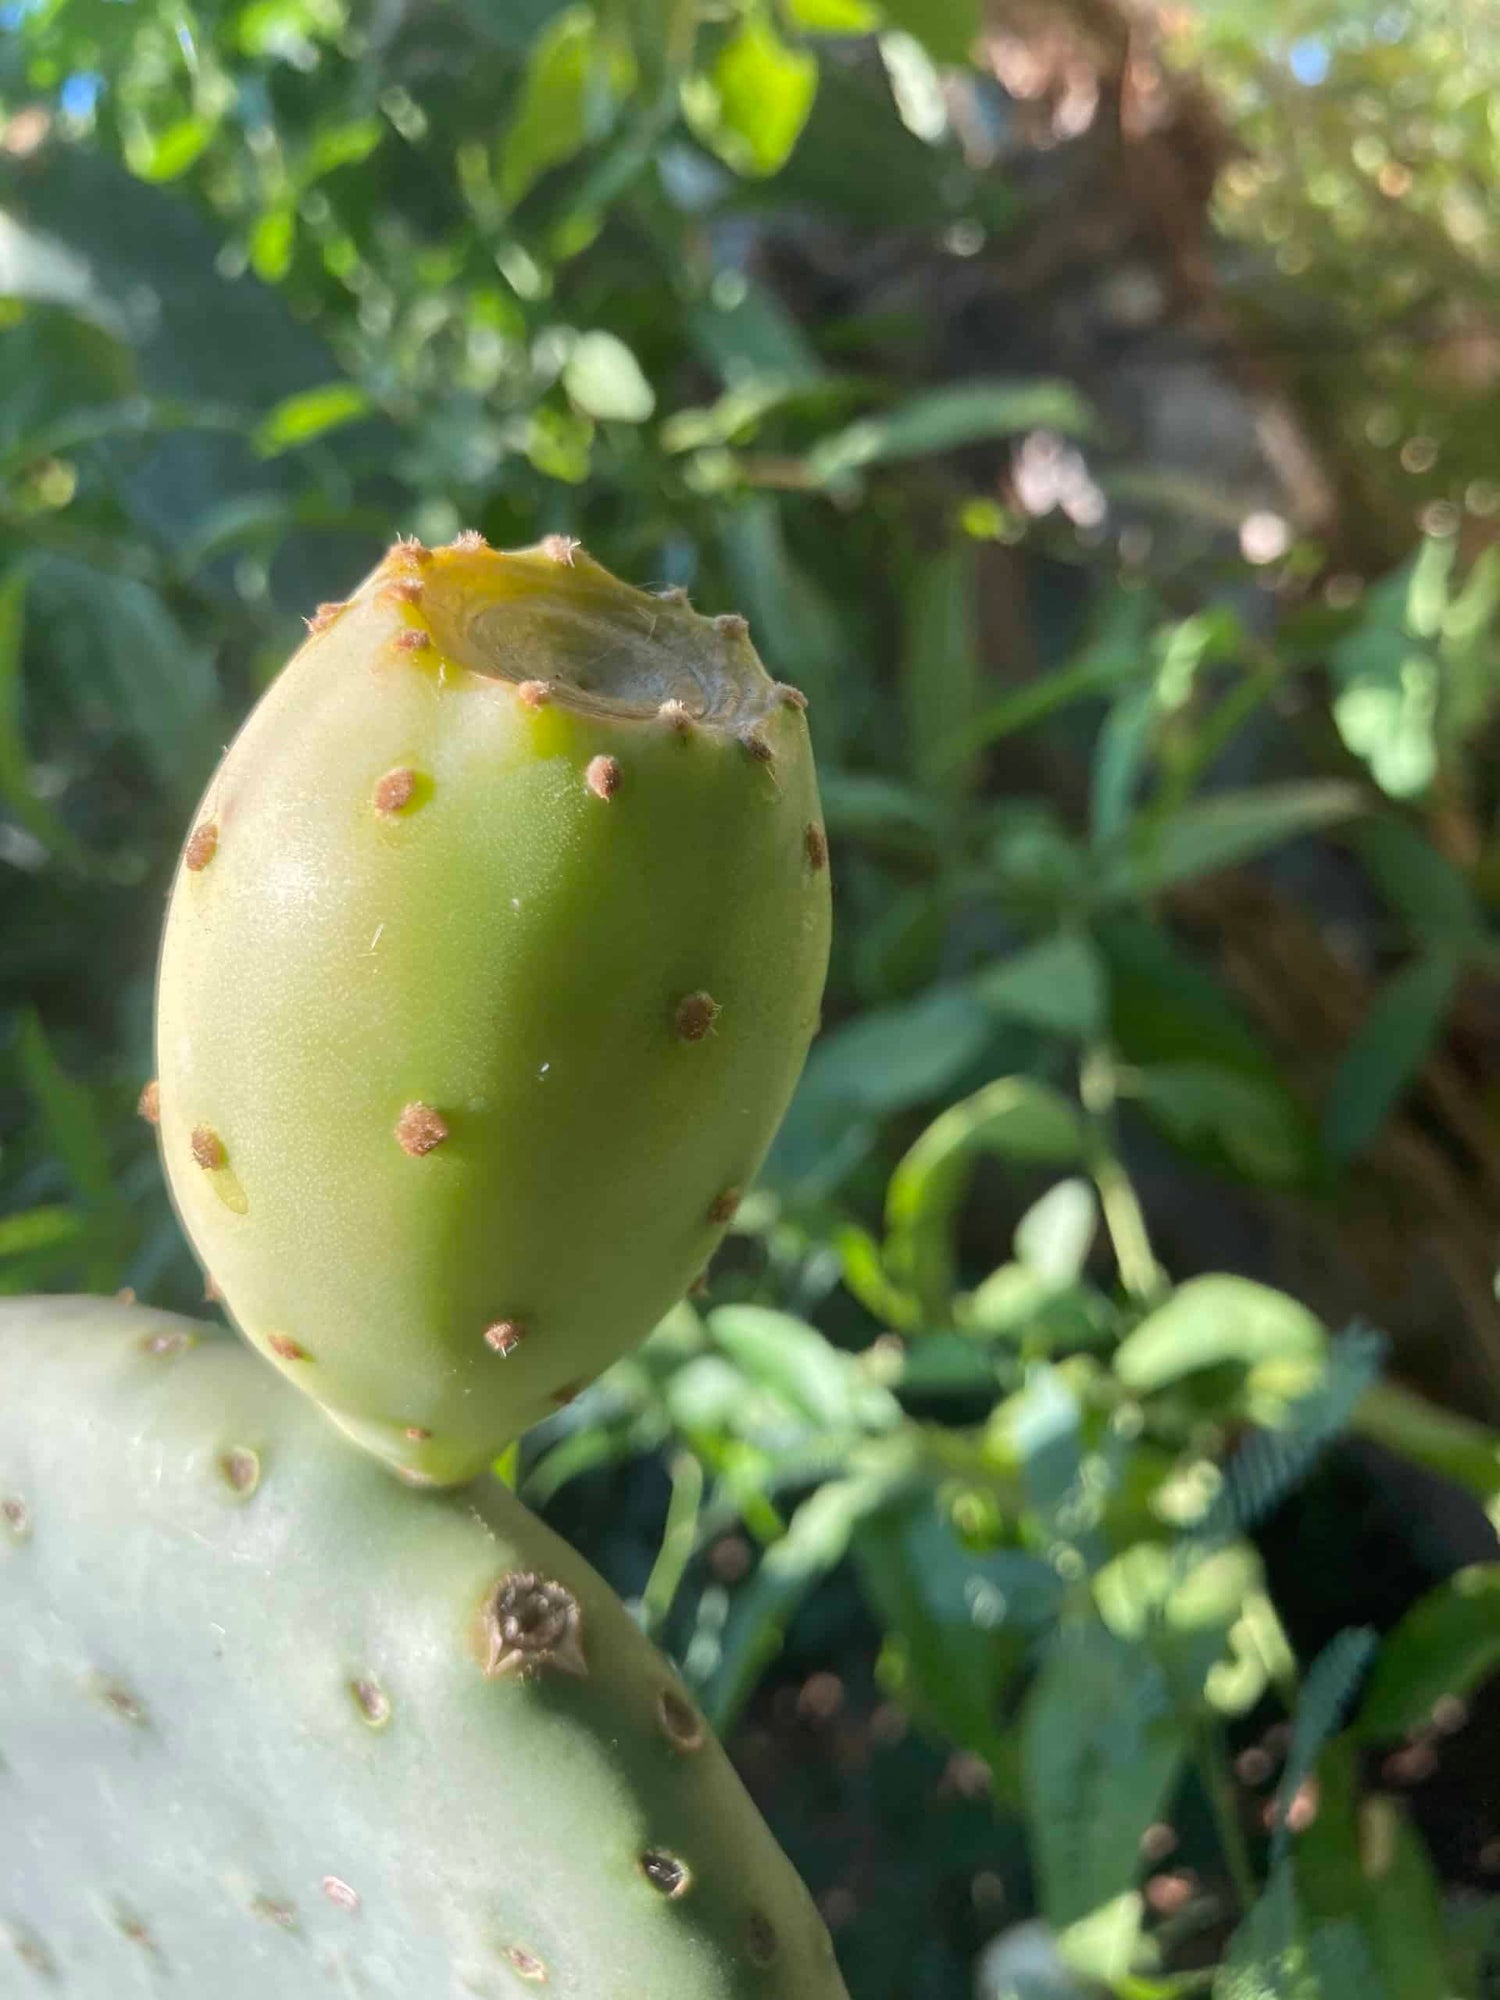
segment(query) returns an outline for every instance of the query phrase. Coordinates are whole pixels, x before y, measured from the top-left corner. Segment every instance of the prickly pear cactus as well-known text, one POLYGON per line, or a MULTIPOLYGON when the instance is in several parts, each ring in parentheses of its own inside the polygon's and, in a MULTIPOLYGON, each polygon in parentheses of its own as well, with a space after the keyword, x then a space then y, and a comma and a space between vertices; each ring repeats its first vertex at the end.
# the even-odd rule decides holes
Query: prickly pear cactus
POLYGON ((455 1496, 402 1490, 225 1335, 112 1300, 0 1302, 0 1993, 108 2000, 134 1993, 218 1999, 523 2000, 844 2000, 826 1930, 688 1696, 600 1578, 494 1480, 455 1496))
POLYGON ((217 770, 186 844, 168 912, 159 979, 157 1083, 147 1089, 177 1207, 212 1280, 246 1336, 364 1446, 420 1479, 461 1480, 641 1338, 702 1270, 770 1143, 814 1034, 828 950, 828 864, 801 696, 765 675, 740 618, 701 619, 678 595, 654 596, 624 586, 563 538, 511 555, 466 535, 444 550, 399 543, 346 605, 326 607, 217 770))

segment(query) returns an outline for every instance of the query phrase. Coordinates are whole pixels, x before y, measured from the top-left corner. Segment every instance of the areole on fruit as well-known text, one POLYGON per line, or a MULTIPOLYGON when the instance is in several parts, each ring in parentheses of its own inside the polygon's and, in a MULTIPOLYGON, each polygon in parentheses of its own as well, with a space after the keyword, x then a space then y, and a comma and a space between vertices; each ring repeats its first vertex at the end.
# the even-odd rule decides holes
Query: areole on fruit
POLYGON ((565 537, 505 555, 471 534, 438 551, 400 542, 344 605, 320 608, 307 640, 231 745, 197 814, 170 904, 159 977, 157 1115, 169 1182, 186 1227, 240 1329, 368 1449, 427 1480, 461 1480, 645 1333, 700 1272, 771 1141, 815 1030, 828 944, 830 883, 803 706, 763 671, 742 618, 700 618, 677 592, 658 597, 620 583, 565 537))

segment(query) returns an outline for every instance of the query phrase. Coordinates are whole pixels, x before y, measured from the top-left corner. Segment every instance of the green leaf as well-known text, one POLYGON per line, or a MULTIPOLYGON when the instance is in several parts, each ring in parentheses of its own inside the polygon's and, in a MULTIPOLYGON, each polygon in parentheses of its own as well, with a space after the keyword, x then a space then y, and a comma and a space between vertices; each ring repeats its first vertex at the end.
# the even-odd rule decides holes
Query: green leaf
POLYGON ((1336 691, 1333 703, 1334 720, 1347 748, 1367 764, 1375 780, 1390 797, 1409 798, 1425 791, 1436 772, 1440 681, 1437 659, 1411 635, 1406 622, 1406 579, 1400 572, 1367 594, 1361 621, 1330 650, 1329 664, 1336 691))
POLYGON ((81 867, 87 863, 84 851, 63 823, 34 791, 29 760, 22 729, 22 668, 26 577, 18 566, 0 579, 0 797, 23 828, 56 857, 81 867))
POLYGON ((1279 1858, 1286 1850, 1290 1833, 1287 1811, 1297 1791, 1314 1770, 1324 1747, 1340 1728, 1376 1647, 1378 1637, 1370 1627, 1347 1627, 1324 1646, 1305 1675, 1293 1721, 1292 1734, 1274 1803, 1273 1855, 1279 1858))
POLYGON ((1021 1729, 1026 1812, 1039 1873, 1042 1907, 1053 1926, 1072 1924, 1133 1887, 1138 1869, 1141 1836, 1161 1816, 1184 1757, 1185 1743, 1171 1706, 1164 1674, 1144 1648, 1125 1643, 1093 1621, 1062 1626, 1023 1708, 1021 1729))
POLYGON ((853 1223, 842 1223, 835 1230, 832 1240, 839 1255, 845 1286, 873 1317, 894 1328, 910 1328, 920 1324, 920 1307, 917 1301, 892 1283, 885 1269, 879 1244, 868 1231, 853 1223))
MULTIPOLYGON (((1448 1962, 1448 1925, 1443 1893, 1426 1850, 1397 1799, 1378 1795, 1365 1799, 1360 1816, 1361 1851, 1368 1883, 1364 1928, 1387 2000, 1432 2000, 1434 1976, 1448 1962)), ((1361 1988, 1357 2000, 1363 2000, 1368 1987, 1361 1988)))
POLYGON ((944 829, 942 816, 936 804, 896 781, 873 774, 844 771, 835 767, 821 774, 820 783, 827 826, 831 836, 855 838, 893 853, 935 856, 941 849, 944 829))
POLYGON ((1405 820, 1386 815, 1366 819, 1353 833, 1351 841, 1382 896, 1417 935, 1451 942, 1476 941, 1483 936, 1484 920, 1474 889, 1466 875, 1405 820))
POLYGON ((735 1594, 722 1635, 704 1634, 704 1645, 695 1638, 684 1664, 697 1685, 705 1715, 717 1733, 726 1734, 765 1667, 779 1649, 785 1631, 798 1606, 845 1555, 859 1520, 886 1500, 893 1475, 878 1471, 830 1481, 813 1492, 796 1510, 783 1537, 767 1550, 752 1578, 735 1594))
POLYGON ((1106 973, 1102 959, 1089 938, 1077 932, 1060 932, 1006 959, 971 980, 971 989, 989 1009, 1004 1017, 1085 1041, 1101 1032, 1107 1003, 1106 973))
POLYGON ((17 304, 33 293, 45 300, 50 285, 69 295, 80 293, 79 303, 100 319, 112 318, 107 300, 89 293, 87 268, 75 273, 59 247, 28 236, 11 216, 3 281, 7 312, 0 328, 0 441, 12 470, 22 470, 27 460, 53 448, 66 448, 66 438, 118 420, 121 411, 140 407, 140 383, 135 355, 115 333, 76 312, 45 303, 17 304))
POLYGON ((89 1092, 65 1072, 57 1060, 39 1017, 30 1011, 22 1016, 18 1044, 22 1076, 45 1124, 50 1144, 64 1165, 76 1190, 91 1209, 109 1209, 117 1203, 105 1131, 89 1092))
POLYGON ((926 1102, 942 1094, 980 1056, 991 1038, 992 1026, 986 1009, 964 988, 937 985, 911 1002, 865 1013, 828 1034, 814 1048, 798 1094, 805 1098, 881 1114, 926 1102))
POLYGON ((887 1262, 896 1281, 909 1287, 935 1316, 945 1321, 951 1309, 954 1269, 953 1233, 957 1209, 976 1158, 985 1152, 1024 1165, 1070 1166, 1080 1161, 1083 1145, 1081 1121, 1073 1105, 1058 1092, 1027 1078, 1001 1078, 944 1111, 909 1149, 891 1176, 886 1198, 887 1262))
POLYGON ((962 65, 968 62, 979 33, 980 11, 978 0, 884 0, 882 9, 887 23, 905 30, 921 42, 935 62, 962 65))
POLYGON ((1449 587, 1457 556, 1457 537, 1449 536, 1425 536, 1411 566, 1406 599, 1406 627, 1415 636, 1431 640, 1439 635, 1449 600, 1449 587))
POLYGON ((545 477, 579 485, 589 477, 594 429, 592 420, 578 412, 541 405, 531 411, 525 446, 526 455, 536 470, 545 477))
POLYGON ((71 1208, 53 1205, 34 1208, 0 1218, 0 1259, 17 1257, 76 1243, 84 1232, 84 1216, 71 1208))
POLYGON ((1150 684, 1124 687, 1111 703, 1095 743, 1091 772, 1090 824, 1096 848, 1122 836, 1129 827, 1159 714, 1155 687, 1150 684))
POLYGON ((580 335, 563 369, 563 384, 574 405, 598 420, 641 424, 655 412, 655 395, 634 354, 626 344, 607 331, 596 330, 580 335))
POLYGON ((1089 435, 1094 423, 1089 409, 1071 385, 1053 380, 1018 381, 978 379, 923 393, 883 414, 864 418, 823 440, 807 458, 808 475, 816 484, 833 485, 870 465, 902 461, 952 450, 967 444, 1044 427, 1076 436, 1089 435))
POLYGON ((57 684, 66 689, 79 715, 98 717, 135 742, 139 754, 169 798, 185 801, 196 796, 222 742, 213 659, 203 645, 191 641, 158 592, 144 583, 57 555, 37 556, 30 570, 35 623, 48 634, 49 663, 57 684))
POLYGON ((685 328, 705 365, 732 391, 761 381, 775 384, 778 392, 810 387, 825 379, 825 367, 807 331, 769 287, 738 272, 734 293, 688 309, 685 328))
POLYGON ((1083 1178, 1069 1178, 1058 1183, 1037 1200, 1022 1217, 1014 1233, 1014 1250, 1019 1263, 1053 1285, 1073 1285, 1081 1276, 1098 1224, 1098 1201, 1092 1184, 1083 1178))
MULTIPOLYGON (((756 1305, 728 1305, 710 1312, 706 1323, 715 1345, 748 1379, 769 1389, 811 1422, 833 1431, 856 1428, 870 1412, 871 1386, 859 1377, 852 1359, 832 1346, 821 1332, 791 1315, 756 1305)), ((899 1416, 893 1401, 876 1389, 874 1398, 885 1406, 886 1419, 893 1424, 899 1416)))
POLYGON ((1430 2000, 1459 1991, 1445 1975, 1448 1953, 1442 1898, 1427 1858, 1397 1800, 1377 1793, 1361 1797, 1356 1746, 1346 1735, 1328 1746, 1318 1762, 1319 1808, 1311 1824, 1298 1837, 1291 1861, 1304 1918, 1309 1966, 1317 1974, 1319 2000, 1430 2000))
POLYGON ((870 32, 879 24, 880 8, 867 0, 785 0, 787 16, 799 28, 806 32, 845 35, 857 35, 870 32))
POLYGON ((1176 884, 1249 861, 1297 837, 1337 823, 1362 810, 1361 794, 1355 786, 1337 780, 1306 780, 1225 793, 1182 807, 1163 823, 1139 827, 1130 843, 1132 851, 1120 855, 1105 870, 1099 893, 1103 899, 1153 895, 1176 884))
POLYGON ((929 1491, 919 1490, 904 1503, 869 1516, 859 1526, 854 1545, 864 1591, 887 1631, 900 1643, 902 1698, 928 1721, 993 1764, 1009 1758, 996 1722, 1000 1699, 1034 1637, 1050 1623, 1061 1604, 1065 1588, 1054 1570, 1038 1556, 1010 1548, 977 1554, 963 1547, 929 1491))
POLYGON ((1500 1436, 1486 1426, 1432 1404, 1389 1382, 1375 1385, 1366 1394, 1354 1414, 1354 1427, 1363 1435, 1455 1482, 1482 1500, 1494 1521, 1500 1514, 1500 1436))
POLYGON ((987 1443, 1001 1444, 1022 1470, 1028 1504, 1048 1532, 1061 1532, 1059 1521, 1065 1507, 1078 1498, 1082 1461, 1082 1409, 1062 1372, 1044 1362, 1029 1368, 1025 1389, 1005 1401, 992 1415, 987 1443))
POLYGON ((303 188, 343 167, 362 164, 381 144, 388 129, 383 121, 375 117, 361 117, 352 119, 339 119, 320 125, 314 133, 300 164, 298 179, 303 188))
POLYGON ((1277 1075, 1258 1076, 1212 1063, 1184 1062, 1151 1065, 1129 1073, 1128 1089, 1159 1128, 1183 1147, 1206 1152, 1215 1163, 1224 1162, 1254 1181, 1271 1186, 1296 1184, 1307 1176, 1315 1150, 1303 1111, 1277 1075))
POLYGON ((1234 1932, 1227 1954, 1214 1977, 1211 2000, 1327 2000, 1318 1985, 1307 1975, 1300 1934, 1301 1927, 1291 1867, 1285 1862, 1271 1871, 1264 1892, 1234 1932))
MULTIPOLYGON (((811 726, 820 758, 837 754, 862 713, 852 694, 859 683, 858 657, 846 607, 835 603, 817 580, 792 554, 783 509, 771 498, 758 495, 733 510, 723 525, 722 540, 735 591, 734 602, 749 617, 758 647, 776 675, 802 689, 809 696, 811 726)), ((825 822, 840 831, 840 807, 824 786, 825 822)))
POLYGON ((1414 1604, 1382 1645, 1357 1721, 1360 1734, 1379 1741, 1402 1737, 1426 1727, 1437 1703, 1444 1697, 1465 1697, 1500 1667, 1500 1564, 1484 1564, 1463 1568, 1414 1604))
POLYGON ((959 736, 945 748, 944 763, 961 763, 966 756, 1021 730, 1030 728, 1077 702, 1112 691, 1120 681, 1139 673, 1139 657, 1105 650, 1091 653, 1069 666, 1025 683, 982 710, 959 736))
POLYGON ((966 1333, 1023 1343, 1031 1353, 1066 1353, 1113 1344, 1116 1332, 1112 1314, 1098 1294, 1082 1284, 1061 1285, 1023 1262, 1004 1263, 991 1272, 973 1292, 955 1301, 955 1316, 966 1333))
POLYGON ((506 208, 513 208, 541 176, 569 160, 587 144, 606 136, 621 100, 629 94, 636 80, 635 62, 627 44, 597 17, 592 6, 567 7, 547 24, 530 53, 519 103, 500 142, 497 169, 498 194, 506 208))
MULTIPOLYGON (((1062 1963, 1072 1971, 1119 1993, 1129 1992, 1140 2000, 1174 2000, 1175 1983, 1144 1987, 1130 1977, 1139 1960, 1146 1901, 1138 1891, 1128 1891, 1112 1899, 1088 1915, 1067 1926, 1057 1937, 1057 1951, 1062 1963)), ((1068 2000, 1068 1996, 1043 1992, 1035 2000, 1068 2000)), ((1028 2000, 1023 1993, 1016 2000, 1028 2000)))
POLYGON ((93 1245, 86 1267, 86 1284, 101 1291, 119 1283, 117 1271, 129 1224, 127 1209, 114 1181, 106 1131, 91 1093, 64 1070, 55 1055, 38 1015, 28 1010, 20 1016, 17 1046, 22 1081, 40 1116, 49 1148, 61 1163, 80 1198, 86 1222, 92 1226, 93 1245))
POLYGON ((1246 1279, 1227 1275, 1209 1275, 1189 1280, 1124 1338, 1115 1356, 1115 1372, 1126 1387, 1137 1394, 1149 1394, 1205 1369, 1231 1364, 1250 1372, 1267 1364, 1290 1363, 1299 1369, 1321 1363, 1326 1351, 1326 1335, 1316 1317, 1289 1296, 1246 1279))
POLYGON ((1355 1327, 1342 1332, 1332 1344, 1322 1375, 1306 1392, 1281 1401, 1279 1409, 1259 1411, 1263 1426, 1247 1431, 1224 1467, 1222 1482, 1192 1534, 1195 1541, 1208 1547, 1252 1532, 1303 1481, 1326 1447, 1348 1429, 1354 1412, 1379 1375, 1384 1358, 1384 1341, 1367 1329, 1355 1327))
POLYGON ((1462 955, 1454 951, 1435 951, 1401 969, 1380 991, 1344 1054, 1324 1107, 1323 1144, 1333 1159, 1344 1164, 1356 1157, 1375 1137, 1400 1096, 1420 1070, 1443 1028, 1462 969, 1462 955))
POLYGON ((152 130, 138 115, 123 120, 124 154, 131 171, 144 181, 160 183, 180 178, 198 159, 215 134, 216 123, 209 119, 192 115, 179 118, 159 130, 152 130))
POLYGON ((738 173, 762 178, 777 172, 787 161, 810 115, 819 84, 816 58, 783 42, 766 16, 758 11, 748 15, 721 48, 708 75, 692 78, 684 89, 684 109, 697 134, 738 173))
POLYGON ((286 451, 309 442, 368 414, 372 406, 367 393, 354 382, 338 381, 291 395, 274 406, 257 426, 254 436, 255 451, 263 458, 273 458, 286 451))
POLYGON ((973 771, 950 760, 946 746, 962 735, 973 713, 979 680, 976 616, 976 552, 973 544, 957 543, 913 562, 900 595, 904 616, 899 667, 907 764, 916 780, 930 790, 966 791, 973 771))
POLYGON ((268 209, 258 217, 250 232, 249 249, 251 268, 264 284, 275 285, 284 279, 290 269, 296 242, 296 213, 288 204, 268 209))

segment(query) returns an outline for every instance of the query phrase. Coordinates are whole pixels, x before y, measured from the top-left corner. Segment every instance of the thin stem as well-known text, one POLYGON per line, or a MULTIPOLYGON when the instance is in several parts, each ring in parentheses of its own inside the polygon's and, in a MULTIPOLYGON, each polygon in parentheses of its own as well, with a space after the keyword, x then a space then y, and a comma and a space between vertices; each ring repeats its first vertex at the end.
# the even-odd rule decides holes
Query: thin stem
POLYGON ((1114 1116, 1117 1086, 1114 1058, 1108 1049, 1096 1046, 1085 1053, 1080 1079, 1080 1094, 1089 1129, 1089 1169, 1095 1182, 1123 1288, 1139 1303, 1152 1304, 1164 1288, 1165 1278, 1152 1250, 1144 1214, 1133 1186, 1119 1158, 1115 1143, 1114 1116))
POLYGON ((1092 1169, 1123 1286, 1137 1301, 1152 1302, 1163 1287, 1163 1275, 1152 1251, 1141 1206, 1123 1166, 1113 1155, 1105 1154, 1097 1158, 1092 1169))
POLYGON ((670 1467, 671 1493, 661 1544, 641 1598, 640 1613, 642 1626, 649 1635, 659 1631, 670 1613, 687 1566, 694 1551, 705 1480, 702 1465, 694 1454, 681 1450, 673 1456, 670 1467))

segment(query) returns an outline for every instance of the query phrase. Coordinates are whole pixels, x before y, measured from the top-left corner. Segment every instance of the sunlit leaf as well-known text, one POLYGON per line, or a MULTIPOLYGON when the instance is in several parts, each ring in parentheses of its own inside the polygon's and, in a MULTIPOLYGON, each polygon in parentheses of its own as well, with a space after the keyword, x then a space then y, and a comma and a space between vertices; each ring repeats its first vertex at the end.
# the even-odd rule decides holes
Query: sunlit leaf
POLYGON ((596 330, 579 336, 563 369, 563 383, 572 402, 594 419, 642 423, 655 411, 655 396, 631 349, 608 331, 596 330))
POLYGON ((293 210, 286 205, 268 209, 257 218, 249 237, 250 262, 256 275, 266 284, 277 284, 285 277, 290 267, 296 239, 296 219, 293 210))
POLYGON ((851 1222, 839 1226, 834 1238, 846 1287, 874 1317, 893 1327, 916 1325, 920 1318, 920 1308, 917 1301, 892 1283, 884 1268, 880 1246, 869 1232, 851 1222))
POLYGON ((1015 1228, 1014 1245, 1018 1262, 1052 1284, 1073 1284, 1081 1275, 1097 1228, 1098 1202, 1092 1184, 1080 1177, 1060 1181, 1030 1206, 1015 1228))
POLYGON ((590 6, 573 6, 558 14, 540 34, 529 59, 519 104, 505 127, 498 154, 498 196, 507 207, 513 207, 542 175, 564 163, 610 128, 620 102, 635 85, 635 63, 628 46, 590 6))
POLYGON ((155 131, 137 118, 124 122, 124 149, 127 162, 138 177, 148 182, 165 182, 179 178, 192 167, 214 136, 215 124, 205 117, 189 115, 155 131))
POLYGON ((746 16, 720 50, 708 74, 691 80, 684 93, 685 110, 697 133, 740 174, 768 177, 783 166, 807 122, 818 87, 818 64, 812 55, 789 45, 776 34, 768 16, 758 10, 746 16))
POLYGON ((77 1210, 52 1204, 0 1217, 0 1260, 19 1257, 40 1251, 51 1250, 76 1243, 84 1229, 84 1218, 77 1210))
POLYGON ((1151 1393, 1204 1369, 1229 1364, 1249 1370, 1269 1362, 1318 1363, 1326 1351, 1326 1334, 1315 1316, 1290 1296, 1249 1280, 1229 1275, 1208 1275, 1188 1281, 1128 1334, 1115 1355, 1115 1370, 1121 1381, 1136 1394, 1151 1393))
POLYGON ((311 441, 368 414, 371 406, 367 393, 354 382, 343 381, 300 392, 282 400, 262 420, 255 433, 255 448, 267 459, 311 441))
POLYGON ((595 424, 586 414, 542 404, 531 412, 525 443, 526 456, 540 474, 572 484, 580 484, 589 477, 595 424))
MULTIPOLYGON (((709 1313, 707 1324, 716 1346, 751 1380, 766 1385, 812 1422, 831 1428, 851 1428, 871 1418, 870 1387, 857 1377, 851 1359, 832 1346, 818 1330, 788 1314, 753 1305, 729 1305, 709 1313)), ((884 1392, 874 1392, 887 1422, 894 1422, 898 1413, 884 1392)))
POLYGON ((320 126, 313 137, 301 164, 301 178, 306 183, 336 171, 343 167, 361 164, 376 150, 385 135, 387 127, 378 118, 366 117, 337 121, 320 126))
POLYGON ((878 26, 881 9, 870 0, 786 0, 786 10, 790 19, 799 28, 810 33, 843 34, 864 34, 878 26))
POLYGON ((1073 1105, 1059 1093, 1026 1077, 1001 1078, 944 1111, 909 1149, 893 1173, 887 1190, 886 1213, 889 1264, 896 1281, 910 1288, 940 1319, 949 1313, 953 1286, 953 1235, 956 1213, 975 1160, 986 1152, 1021 1165, 1073 1166, 1082 1154, 1082 1127, 1073 1105))

